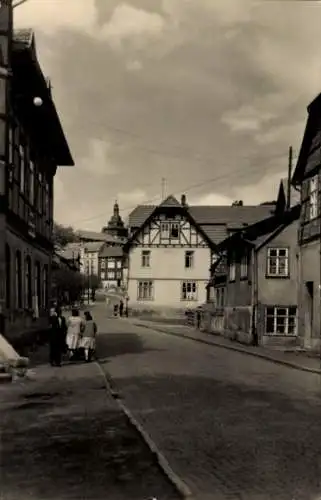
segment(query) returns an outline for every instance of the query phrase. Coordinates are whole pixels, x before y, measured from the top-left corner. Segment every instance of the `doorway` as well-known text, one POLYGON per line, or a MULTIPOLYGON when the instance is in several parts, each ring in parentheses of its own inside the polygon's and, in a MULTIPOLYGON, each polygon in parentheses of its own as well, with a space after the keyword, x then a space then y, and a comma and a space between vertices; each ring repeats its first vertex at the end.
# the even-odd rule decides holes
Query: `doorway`
POLYGON ((305 327, 304 339, 310 341, 312 334, 313 329, 314 309, 313 305, 314 303, 314 281, 306 281, 305 284, 305 289, 304 312, 304 329, 305 327))

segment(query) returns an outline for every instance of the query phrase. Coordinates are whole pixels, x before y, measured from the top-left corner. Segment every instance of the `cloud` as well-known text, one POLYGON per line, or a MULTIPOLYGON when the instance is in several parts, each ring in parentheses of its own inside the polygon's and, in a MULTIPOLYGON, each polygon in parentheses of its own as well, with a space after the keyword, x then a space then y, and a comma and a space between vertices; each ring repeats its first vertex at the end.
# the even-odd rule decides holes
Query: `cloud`
POLYGON ((245 105, 247 106, 242 106, 237 110, 231 112, 227 112, 223 114, 222 118, 222 122, 229 126, 232 132, 252 131, 256 131, 260 130, 262 125, 266 122, 270 121, 275 116, 271 113, 263 113, 258 109, 250 105, 245 105))
POLYGON ((297 155, 305 125, 307 104, 320 92, 321 62, 320 57, 321 33, 319 24, 321 4, 316 2, 253 2, 249 0, 226 0, 222 2, 211 0, 131 0, 66 0, 62 16, 60 0, 30 0, 16 11, 16 21, 20 15, 20 25, 36 26, 38 47, 42 65, 52 81, 55 101, 76 163, 75 169, 59 169, 56 179, 56 216, 62 222, 99 229, 110 217, 114 200, 118 198, 122 209, 152 199, 159 199, 162 178, 166 178, 166 193, 187 192, 188 198, 221 203, 241 199, 250 204, 272 198, 280 177, 286 173, 290 143, 297 155))
POLYGON ((36 30, 42 31, 48 34, 54 34, 57 30, 66 29, 78 30, 85 33, 92 34, 96 21, 96 15, 95 0, 70 0, 66 1, 56 0, 28 0, 27 2, 18 7, 14 11, 14 22, 17 27, 32 27, 36 30))
POLYGON ((121 48, 123 42, 125 42, 130 39, 132 43, 139 43, 142 39, 146 41, 146 38, 157 36, 164 30, 164 19, 159 15, 154 13, 150 13, 140 9, 135 8, 125 3, 124 3, 117 6, 113 12, 109 22, 103 26, 99 35, 109 42, 113 48, 121 48))
POLYGON ((110 148, 110 144, 103 140, 95 138, 91 138, 89 144, 89 150, 88 155, 82 158, 77 165, 77 168, 81 168, 85 171, 96 176, 106 175, 110 175, 116 172, 115 168, 110 161, 108 157, 108 153, 110 148))

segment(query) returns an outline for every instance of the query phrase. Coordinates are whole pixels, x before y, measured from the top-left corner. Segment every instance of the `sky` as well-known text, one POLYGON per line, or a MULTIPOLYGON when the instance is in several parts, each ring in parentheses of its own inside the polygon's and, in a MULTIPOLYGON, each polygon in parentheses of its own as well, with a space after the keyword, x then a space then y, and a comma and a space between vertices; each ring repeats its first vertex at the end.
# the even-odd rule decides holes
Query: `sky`
POLYGON ((250 205, 275 199, 280 178, 287 175, 289 145, 294 147, 294 157, 298 154, 307 116, 307 106, 321 90, 321 2, 286 0, 82 0, 30 0, 15 10, 15 27, 34 27, 38 54, 44 73, 51 78, 54 99, 75 161, 75 167, 60 167, 55 179, 55 218, 60 223, 84 229, 100 230, 110 217, 113 204, 117 200, 124 218, 139 203, 160 203, 162 196, 173 194, 179 197, 185 192, 189 204, 229 204, 236 199, 250 205))

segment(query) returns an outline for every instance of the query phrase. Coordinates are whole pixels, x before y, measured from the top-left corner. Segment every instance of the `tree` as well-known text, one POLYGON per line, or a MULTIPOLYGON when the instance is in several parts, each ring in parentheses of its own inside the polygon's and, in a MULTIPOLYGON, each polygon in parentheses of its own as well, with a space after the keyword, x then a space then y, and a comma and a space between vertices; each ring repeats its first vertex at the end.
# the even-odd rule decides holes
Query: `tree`
POLYGON ((54 294, 58 300, 62 300, 65 302, 69 302, 71 303, 77 301, 81 298, 83 287, 83 281, 81 273, 77 271, 71 269, 67 266, 61 266, 53 269, 52 276, 52 282, 54 290, 54 294))
POLYGON ((235 200, 232 204, 232 206, 243 206, 243 201, 241 200, 235 200))
POLYGON ((53 238, 54 244, 63 247, 67 245, 68 243, 77 242, 78 238, 74 230, 71 226, 64 226, 55 222, 54 221, 53 228, 53 238))

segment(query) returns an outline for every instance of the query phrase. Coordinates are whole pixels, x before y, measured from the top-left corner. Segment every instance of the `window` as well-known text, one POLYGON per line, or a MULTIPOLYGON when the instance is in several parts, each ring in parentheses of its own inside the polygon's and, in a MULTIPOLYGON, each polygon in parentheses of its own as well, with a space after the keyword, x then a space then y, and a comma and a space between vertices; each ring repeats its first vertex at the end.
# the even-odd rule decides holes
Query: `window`
POLYGON ((35 179, 34 168, 34 164, 31 160, 29 166, 29 202, 33 207, 35 200, 35 179))
POLYGON ((25 260, 25 307, 29 308, 30 310, 32 307, 32 273, 31 260, 30 256, 27 256, 25 260))
POLYGON ((34 280, 35 288, 35 294, 38 308, 39 307, 41 306, 41 298, 42 300, 41 293, 41 272, 40 263, 37 261, 35 264, 35 276, 34 280))
POLYGON ((153 298, 154 286, 153 281, 149 280, 150 281, 138 281, 138 294, 137 296, 138 300, 153 300, 153 298))
POLYGON ((315 176, 309 180, 309 218, 312 219, 317 217, 318 215, 318 176, 315 176))
POLYGON ((105 271, 101 271, 101 278, 102 280, 106 279, 106 275, 105 271))
POLYGON ((192 251, 186 251, 185 254, 185 268, 192 268, 194 264, 194 252, 192 251))
POLYGON ((143 250, 141 256, 141 266, 144 267, 150 267, 150 256, 151 252, 148 250, 143 250))
POLYGON ((197 286, 196 282, 188 281, 184 281, 181 286, 181 300, 184 301, 196 301, 197 299, 197 286))
POLYGON ((170 238, 173 239, 178 239, 179 237, 179 227, 180 227, 178 223, 174 223, 170 225, 172 226, 171 227, 170 238))
POLYGON ((8 142, 8 161, 11 166, 13 162, 14 141, 14 135, 12 127, 9 127, 8 135, 9 133, 8 142))
POLYGON ((229 280, 231 281, 235 281, 236 277, 236 265, 235 261, 231 260, 229 264, 229 280))
POLYGON ((161 239, 169 239, 170 231, 170 224, 168 223, 161 223, 161 239))
POLYGON ((106 263, 104 259, 102 259, 101 262, 101 269, 105 269, 106 267, 106 263))
POLYGON ((240 276, 241 278, 245 278, 248 277, 248 255, 246 254, 241 257, 240 272, 240 276))
POLYGON ((216 288, 216 307, 220 308, 225 306, 225 288, 221 287, 220 288, 216 288))
POLYGON ((50 208, 49 191, 49 186, 48 182, 45 182, 45 211, 44 209, 46 219, 48 220, 50 217, 50 208))
POLYGON ((16 252, 15 265, 15 286, 16 306, 18 308, 22 308, 22 264, 21 253, 19 250, 16 252))
POLYGON ((117 279, 121 279, 122 277, 122 272, 121 271, 117 271, 116 275, 117 279))
POLYGON ((296 335, 296 306, 289 307, 266 307, 266 333, 272 335, 296 335))
POLYGON ((120 260, 118 260, 117 263, 117 268, 120 269, 121 269, 122 265, 122 261, 120 260))
POLYGON ((20 167, 20 192, 24 193, 25 189, 25 152, 24 148, 20 143, 19 147, 19 151, 20 167))
POLYGON ((114 269, 115 267, 115 260, 113 259, 108 259, 107 266, 110 269, 114 269))
POLYGON ((48 303, 48 267, 49 266, 45 265, 43 271, 43 284, 42 293, 43 291, 42 304, 45 309, 46 308, 48 303))
POLYGON ((111 271, 107 272, 107 279, 113 280, 114 278, 115 280, 115 275, 114 271, 111 271))
POLYGON ((160 234, 161 239, 170 240, 168 239, 175 240, 179 239, 179 231, 180 227, 179 223, 173 223, 163 222, 165 223, 161 223, 161 227, 160 234))
POLYGON ((6 275, 6 308, 10 310, 11 302, 11 253, 10 248, 8 244, 6 244, 5 247, 5 255, 6 275))
POLYGON ((287 277, 289 274, 289 265, 288 259, 289 261, 288 248, 268 248, 267 265, 267 276, 278 276, 282 277, 283 276, 287 277))

